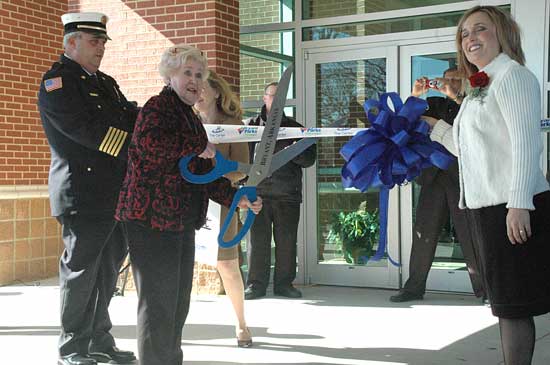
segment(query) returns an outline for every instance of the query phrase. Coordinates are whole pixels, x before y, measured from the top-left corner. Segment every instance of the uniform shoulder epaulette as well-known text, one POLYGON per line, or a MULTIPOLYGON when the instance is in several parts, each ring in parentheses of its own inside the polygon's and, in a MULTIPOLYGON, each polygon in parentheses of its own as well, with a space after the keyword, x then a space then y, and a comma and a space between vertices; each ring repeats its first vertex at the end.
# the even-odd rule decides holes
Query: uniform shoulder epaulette
POLYGON ((65 64, 60 61, 56 61, 52 66, 51 69, 46 72, 43 77, 43 80, 45 91, 49 93, 49 92, 63 88, 63 81, 67 82, 67 80, 71 78, 67 68, 65 64))
POLYGON ((104 80, 107 80, 112 83, 116 84, 116 80, 112 77, 109 75, 98 70, 96 73, 96 74, 104 80))
POLYGON ((65 68, 65 65, 59 62, 55 62, 52 66, 44 75, 44 79, 53 78, 51 77, 61 76, 65 68))
POLYGON ((58 71, 64 68, 65 66, 66 65, 61 62, 62 61, 58 61, 53 64, 51 70, 49 71, 58 71))

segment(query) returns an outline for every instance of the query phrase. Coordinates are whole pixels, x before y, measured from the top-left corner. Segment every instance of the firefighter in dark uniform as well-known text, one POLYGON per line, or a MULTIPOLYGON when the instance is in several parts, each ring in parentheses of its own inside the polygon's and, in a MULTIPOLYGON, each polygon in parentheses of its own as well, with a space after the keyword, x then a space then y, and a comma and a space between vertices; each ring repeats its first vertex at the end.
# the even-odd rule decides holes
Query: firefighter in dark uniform
POLYGON ((65 35, 63 44, 65 52, 44 76, 40 86, 38 103, 43 126, 51 151, 51 163, 49 175, 49 192, 52 215, 61 223, 65 249, 60 260, 61 333, 59 341, 59 365, 92 365, 102 362, 114 364, 134 363, 135 359, 133 352, 118 350, 110 331, 112 327, 108 311, 110 300, 114 292, 118 273, 127 249, 121 229, 114 219, 114 212, 120 187, 125 174, 127 149, 138 111, 137 107, 125 98, 114 79, 98 70, 105 50, 107 17, 99 13, 70 13, 62 16, 65 35))

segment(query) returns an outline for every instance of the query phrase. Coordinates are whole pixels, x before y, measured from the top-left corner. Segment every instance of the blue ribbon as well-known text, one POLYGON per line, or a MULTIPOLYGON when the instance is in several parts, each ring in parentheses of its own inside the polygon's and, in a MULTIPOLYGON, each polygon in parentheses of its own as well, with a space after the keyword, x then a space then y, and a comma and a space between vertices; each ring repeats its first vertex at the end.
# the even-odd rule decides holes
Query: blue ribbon
MULTIPOLYGON (((402 185, 416 178, 424 168, 435 166, 441 169, 447 169, 455 159, 444 147, 429 138, 429 125, 424 121, 420 119, 427 107, 427 102, 421 98, 409 97, 404 104, 398 94, 394 92, 380 94, 380 101, 372 99, 365 101, 364 106, 368 119, 372 124, 370 128, 357 134, 341 148, 340 153, 346 161, 341 171, 343 187, 347 188, 354 187, 364 192, 371 188, 380 188, 379 208, 380 228, 379 245, 376 253, 370 260, 379 261, 385 255, 387 242, 387 222, 389 195, 389 190, 396 185, 402 185), (393 105, 393 111, 387 104, 390 99, 393 105), (378 109, 378 114, 371 113, 372 109, 378 109)), ((401 265, 391 258, 388 253, 388 260, 395 266, 401 265)), ((370 259, 366 256, 365 262, 370 259)))

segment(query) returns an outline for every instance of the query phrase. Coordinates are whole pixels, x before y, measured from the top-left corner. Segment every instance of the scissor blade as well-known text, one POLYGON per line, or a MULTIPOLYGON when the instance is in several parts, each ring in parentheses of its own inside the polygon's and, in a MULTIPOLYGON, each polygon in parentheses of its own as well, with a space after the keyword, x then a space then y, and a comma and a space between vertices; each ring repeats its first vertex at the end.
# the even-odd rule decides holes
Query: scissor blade
POLYGON ((271 176, 274 172, 307 149, 318 141, 318 138, 304 138, 280 151, 274 155, 271 164, 269 171, 269 176, 271 176))
POLYGON ((251 164, 238 162, 236 170, 233 171, 238 172, 240 172, 248 176, 251 170, 252 166, 251 164))
POLYGON ((248 186, 255 186, 266 177, 268 176, 279 129, 282 117, 294 64, 290 64, 283 74, 278 84, 277 88, 265 126, 254 160, 247 183, 248 186))

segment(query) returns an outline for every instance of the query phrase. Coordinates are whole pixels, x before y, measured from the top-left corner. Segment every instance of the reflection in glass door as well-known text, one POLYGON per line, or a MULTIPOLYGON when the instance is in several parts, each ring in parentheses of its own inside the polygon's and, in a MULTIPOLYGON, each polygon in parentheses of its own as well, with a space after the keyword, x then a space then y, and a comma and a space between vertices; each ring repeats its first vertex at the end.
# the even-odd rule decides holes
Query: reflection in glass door
MULTIPOLYGON (((374 254, 378 237, 378 189, 372 189, 364 194, 354 189, 343 190, 341 183, 340 169, 344 162, 338 152, 350 137, 336 137, 319 140, 318 147, 321 152, 317 170, 317 186, 319 207, 318 214, 318 262, 326 264, 344 264, 365 265, 369 257, 374 254)), ((374 59, 324 63, 316 65, 317 80, 316 85, 319 98, 317 102, 317 127, 328 127, 332 126, 365 128, 370 126, 363 109, 362 104, 366 98, 375 98, 386 89, 386 61, 383 57, 374 59)))
MULTIPOLYGON (((461 247, 456 236, 456 232, 452 221, 450 218, 441 232, 436 250, 436 255, 429 274, 427 284, 427 290, 437 290, 463 292, 472 292, 470 281, 461 247)), ((409 93, 415 80, 423 75, 429 78, 441 77, 445 70, 456 65, 456 55, 454 42, 440 42, 427 44, 402 47, 400 63, 401 77, 401 88, 403 97, 409 93)), ((408 278, 409 268, 409 263, 412 241, 412 226, 415 220, 417 204, 421 186, 413 182, 409 187, 403 190, 403 197, 401 206, 404 225, 402 237, 403 251, 403 283, 408 278), (407 195, 413 199, 406 199, 407 195)), ((431 89, 423 98, 434 96, 444 97, 444 95, 431 89)))
MULTIPOLYGON (((338 151, 351 138, 347 137, 332 137, 319 140, 316 169, 307 169, 307 203, 306 226, 307 242, 317 243, 308 247, 308 275, 312 283, 361 286, 394 287, 398 286, 398 270, 390 265, 386 257, 378 262, 368 261, 378 247, 378 213, 379 193, 377 188, 363 193, 355 189, 343 189, 340 173, 344 161, 338 151), (312 187, 317 194, 311 194, 312 187)), ((376 98, 383 92, 396 89, 396 47, 357 50, 342 52, 331 52, 311 54, 306 62, 306 120, 315 122, 311 127, 369 127, 363 108, 365 99, 376 98)), ((396 220, 391 219, 398 217, 396 206, 398 193, 392 192, 394 210, 390 212, 390 231, 389 242, 393 259, 397 254, 397 237, 393 233, 398 232, 396 220)))

